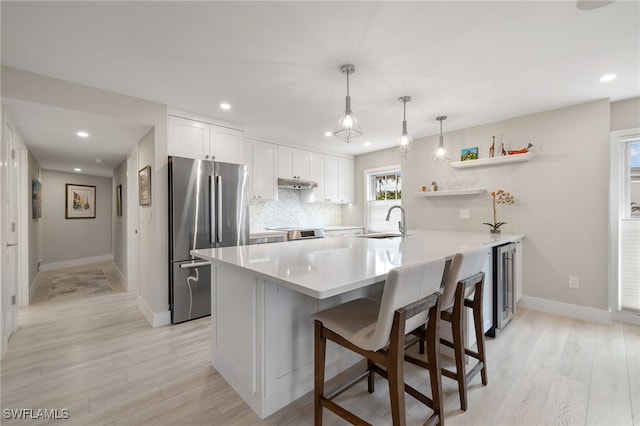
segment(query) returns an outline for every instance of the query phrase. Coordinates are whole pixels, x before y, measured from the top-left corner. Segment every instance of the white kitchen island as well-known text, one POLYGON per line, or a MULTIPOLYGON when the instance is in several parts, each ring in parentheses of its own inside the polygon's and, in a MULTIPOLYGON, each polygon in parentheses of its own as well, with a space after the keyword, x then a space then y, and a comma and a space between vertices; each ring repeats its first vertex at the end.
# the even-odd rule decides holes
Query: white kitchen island
MULTIPOLYGON (((491 251, 490 247, 521 240, 524 235, 433 231, 411 231, 405 241, 400 238, 380 239, 350 236, 235 247, 195 250, 191 254, 212 262, 212 365, 262 420, 311 390, 313 386, 313 323, 311 316, 318 311, 380 290, 389 270, 397 266, 414 263, 433 257, 450 257, 457 252, 491 251)), ((356 363, 361 357, 328 343, 326 378, 330 378, 356 363)))

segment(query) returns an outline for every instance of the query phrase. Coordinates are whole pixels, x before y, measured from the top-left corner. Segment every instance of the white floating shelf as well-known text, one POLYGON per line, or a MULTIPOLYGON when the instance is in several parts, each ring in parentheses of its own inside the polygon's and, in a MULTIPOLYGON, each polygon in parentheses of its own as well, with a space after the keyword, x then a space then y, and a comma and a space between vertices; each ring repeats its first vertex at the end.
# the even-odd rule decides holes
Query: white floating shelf
POLYGON ((428 192, 416 192, 416 196, 423 197, 431 197, 450 196, 469 195, 485 193, 488 191, 483 188, 474 188, 476 189, 456 190, 447 190, 428 192))
POLYGON ((517 154, 472 160, 453 162, 448 163, 454 168, 459 169, 468 168, 485 167, 503 164, 529 161, 533 158, 534 154, 530 152, 521 154, 517 154))

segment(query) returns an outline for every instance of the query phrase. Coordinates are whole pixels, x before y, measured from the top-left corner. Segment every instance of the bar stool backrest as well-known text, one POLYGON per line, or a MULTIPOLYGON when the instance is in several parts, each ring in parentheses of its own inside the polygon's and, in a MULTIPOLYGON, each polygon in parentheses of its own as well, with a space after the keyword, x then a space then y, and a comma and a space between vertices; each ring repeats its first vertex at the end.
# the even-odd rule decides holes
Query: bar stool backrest
MULTIPOLYGON (((397 267, 389 271, 382 296, 378 318, 373 331, 370 336, 370 340, 366 346, 371 350, 378 350, 386 346, 389 342, 394 314, 396 310, 426 297, 438 291, 443 277, 445 262, 445 258, 435 258, 416 264, 397 267)), ((405 326, 406 332, 412 331, 427 321, 428 310, 407 319, 405 326)))
MULTIPOLYGON (((462 254, 463 253, 456 253, 451 261, 448 272, 445 278, 444 286, 441 292, 441 306, 442 310, 447 310, 453 306, 457 283, 461 280, 482 271, 485 262, 487 258, 487 254, 485 250, 474 252, 462 254)), ((473 293, 473 288, 471 288, 469 293, 473 293)), ((469 297, 471 294, 465 294, 465 297, 469 297)))

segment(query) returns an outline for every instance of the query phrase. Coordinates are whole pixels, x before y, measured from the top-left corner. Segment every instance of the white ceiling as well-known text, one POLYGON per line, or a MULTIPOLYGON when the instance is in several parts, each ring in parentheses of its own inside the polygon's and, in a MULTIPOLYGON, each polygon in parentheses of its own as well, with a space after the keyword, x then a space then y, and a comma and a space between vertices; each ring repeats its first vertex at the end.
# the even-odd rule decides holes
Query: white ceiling
MULTIPOLYGON (((448 131, 602 98, 614 101, 640 96, 640 1, 619 1, 591 10, 580 10, 574 1, 528 2, 521 1, 417 2, 24 2, 1 1, 2 64, 66 80, 167 104, 171 108, 244 125, 246 136, 328 152, 356 155, 392 146, 401 130, 402 105, 397 98, 409 94, 413 100, 407 104, 408 128, 415 138, 439 133, 436 115, 447 115, 443 130, 448 131), (343 112, 346 81, 338 68, 347 62, 357 66, 350 80, 353 110, 366 134, 350 144, 324 136, 343 112), (605 73, 615 73, 618 79, 606 84, 598 82, 605 73), (223 100, 233 106, 228 112, 218 109, 223 100)), ((96 158, 118 163, 147 130, 146 126, 2 99, 42 167, 67 171, 72 162, 95 165, 96 158), (95 136, 91 150, 80 150, 72 137, 79 125, 95 136)))

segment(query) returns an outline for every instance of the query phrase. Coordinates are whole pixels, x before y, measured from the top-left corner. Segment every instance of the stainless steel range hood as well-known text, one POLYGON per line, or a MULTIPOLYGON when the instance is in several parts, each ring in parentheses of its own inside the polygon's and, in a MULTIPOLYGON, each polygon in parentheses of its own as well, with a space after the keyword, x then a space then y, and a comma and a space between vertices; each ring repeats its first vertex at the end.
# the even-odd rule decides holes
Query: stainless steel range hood
POLYGON ((310 189, 315 188, 319 185, 313 181, 296 179, 286 178, 278 178, 278 187, 288 189, 310 189))

